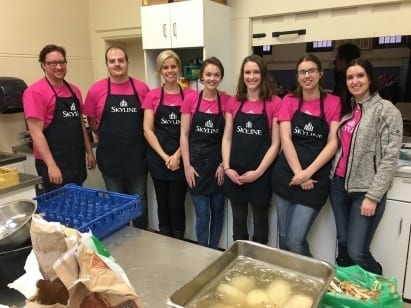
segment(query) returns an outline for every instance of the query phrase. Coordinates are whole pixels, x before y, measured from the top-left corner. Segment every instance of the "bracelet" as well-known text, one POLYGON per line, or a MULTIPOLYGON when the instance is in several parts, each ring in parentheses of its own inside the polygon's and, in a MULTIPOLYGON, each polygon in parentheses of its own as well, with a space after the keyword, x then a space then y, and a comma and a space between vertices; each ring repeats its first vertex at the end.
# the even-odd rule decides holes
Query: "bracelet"
POLYGON ((224 171, 226 171, 232 168, 228 167, 227 168, 223 168, 224 171))

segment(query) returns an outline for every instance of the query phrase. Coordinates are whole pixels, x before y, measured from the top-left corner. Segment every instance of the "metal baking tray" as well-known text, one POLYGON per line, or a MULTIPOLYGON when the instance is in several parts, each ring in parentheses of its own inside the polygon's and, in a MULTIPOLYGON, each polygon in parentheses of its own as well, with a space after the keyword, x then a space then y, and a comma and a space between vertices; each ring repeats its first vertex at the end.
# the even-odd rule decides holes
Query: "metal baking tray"
POLYGON ((313 297, 313 307, 317 307, 328 286, 335 274, 335 267, 327 262, 303 256, 290 252, 249 241, 236 241, 218 258, 194 278, 172 294, 167 300, 168 305, 175 308, 192 307, 193 302, 204 294, 205 290, 215 287, 220 282, 235 263, 244 258, 254 260, 257 262, 263 262, 274 269, 280 270, 301 277, 300 281, 306 281, 315 282, 318 287, 314 292, 313 297))

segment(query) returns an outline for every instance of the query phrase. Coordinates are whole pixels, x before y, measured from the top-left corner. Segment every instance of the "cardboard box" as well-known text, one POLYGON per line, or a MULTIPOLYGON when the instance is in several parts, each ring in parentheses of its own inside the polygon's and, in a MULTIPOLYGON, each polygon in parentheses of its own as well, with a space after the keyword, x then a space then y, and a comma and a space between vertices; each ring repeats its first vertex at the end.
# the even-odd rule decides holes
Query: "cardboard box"
POLYGON ((142 0, 142 5, 145 6, 150 5, 165 4, 171 2, 167 0, 142 0))
MULTIPOLYGON (((175 2, 186 1, 190 1, 188 0, 142 0, 142 4, 143 6, 152 5, 162 4, 175 2)), ((221 4, 227 5, 227 1, 225 0, 210 0, 221 4)))
POLYGON ((13 167, 14 168, 1 167, 0 170, 0 189, 2 189, 8 187, 13 186, 20 183, 19 175, 18 174, 17 169, 13 167))

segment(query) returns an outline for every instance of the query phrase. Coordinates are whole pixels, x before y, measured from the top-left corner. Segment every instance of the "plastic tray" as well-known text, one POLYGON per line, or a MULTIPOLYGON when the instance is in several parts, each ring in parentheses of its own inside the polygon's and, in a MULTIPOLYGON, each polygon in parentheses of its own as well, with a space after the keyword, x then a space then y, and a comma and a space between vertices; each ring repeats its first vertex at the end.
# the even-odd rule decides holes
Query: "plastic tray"
POLYGON ((138 195, 129 195, 81 187, 73 184, 68 184, 63 187, 36 197, 37 203, 37 213, 41 214, 46 220, 59 222, 69 227, 74 228, 82 232, 87 232, 91 229, 92 233, 100 239, 110 234, 116 230, 127 224, 132 220, 140 216, 142 212, 140 199, 138 195))

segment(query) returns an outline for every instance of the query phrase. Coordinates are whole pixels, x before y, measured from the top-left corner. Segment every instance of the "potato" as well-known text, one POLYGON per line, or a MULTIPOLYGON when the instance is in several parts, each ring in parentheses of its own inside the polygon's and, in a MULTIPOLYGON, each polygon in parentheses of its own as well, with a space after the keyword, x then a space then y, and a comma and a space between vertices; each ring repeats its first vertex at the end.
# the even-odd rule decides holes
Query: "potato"
POLYGON ((266 305, 270 304, 270 301, 265 291, 260 289, 255 289, 246 294, 246 304, 250 307, 260 308, 264 308, 267 306, 266 305))
POLYGON ((294 294, 296 295, 292 295, 286 303, 285 302, 284 308, 311 308, 313 304, 313 298, 307 295, 301 294, 294 294))
POLYGON ((276 307, 282 307, 284 304, 289 298, 292 292, 291 286, 288 282, 284 280, 279 279, 274 281, 267 287, 267 291, 266 291, 271 303, 276 307))
POLYGON ((225 304, 234 305, 242 305, 245 301, 245 294, 236 288, 230 285, 225 283, 221 283, 217 288, 217 293, 221 295, 222 299, 222 300, 225 304))
POLYGON ((231 279, 230 285, 245 293, 247 293, 254 289, 255 289, 256 283, 254 278, 242 275, 241 276, 237 276, 231 279))

